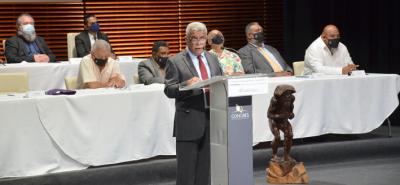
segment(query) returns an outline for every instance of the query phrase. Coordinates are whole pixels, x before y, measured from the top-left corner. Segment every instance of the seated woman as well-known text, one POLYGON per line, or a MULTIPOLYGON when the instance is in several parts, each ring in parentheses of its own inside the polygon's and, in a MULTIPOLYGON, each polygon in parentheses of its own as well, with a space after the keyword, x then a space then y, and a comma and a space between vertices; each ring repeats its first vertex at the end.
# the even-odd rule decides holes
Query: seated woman
POLYGON ((219 61, 219 63, 224 73, 224 75, 240 75, 244 74, 244 70, 242 66, 240 57, 235 53, 228 50, 224 48, 224 38, 221 32, 217 30, 213 30, 211 31, 210 31, 207 38, 208 42, 208 43, 211 47, 211 49, 209 52, 214 54, 218 57, 219 61))
POLYGON ((90 89, 98 88, 113 87, 117 88, 121 88, 125 86, 125 77, 121 74, 118 62, 111 58, 111 48, 108 42, 101 40, 97 40, 94 44, 89 55, 86 55, 82 60, 80 64, 78 79, 77 83, 79 88, 92 88, 90 89))

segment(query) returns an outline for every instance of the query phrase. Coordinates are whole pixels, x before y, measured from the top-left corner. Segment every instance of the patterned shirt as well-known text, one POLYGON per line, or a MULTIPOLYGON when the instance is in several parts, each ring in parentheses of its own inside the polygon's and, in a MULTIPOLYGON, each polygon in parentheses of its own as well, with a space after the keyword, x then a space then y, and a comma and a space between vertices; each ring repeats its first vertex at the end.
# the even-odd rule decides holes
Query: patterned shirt
POLYGON ((244 71, 243 66, 242 66, 240 57, 235 53, 224 49, 223 50, 221 55, 218 55, 212 48, 209 52, 217 56, 219 61, 220 66, 222 69, 224 73, 224 75, 228 75, 226 76, 232 75, 235 73, 244 73, 244 71))

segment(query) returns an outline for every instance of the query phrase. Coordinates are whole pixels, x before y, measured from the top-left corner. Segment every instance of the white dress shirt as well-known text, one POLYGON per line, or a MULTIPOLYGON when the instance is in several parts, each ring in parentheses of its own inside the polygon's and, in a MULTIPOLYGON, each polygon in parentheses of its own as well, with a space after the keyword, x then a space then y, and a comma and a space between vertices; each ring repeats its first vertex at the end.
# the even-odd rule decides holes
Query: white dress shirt
MULTIPOLYGON (((198 56, 195 56, 187 47, 187 50, 192 61, 194 65, 199 76, 199 78, 203 80, 201 76, 200 66, 199 65, 199 61, 197 57, 198 56)), ((202 52, 201 57, 202 60, 206 68, 208 74, 208 78, 210 78, 210 71, 209 67, 208 62, 205 56, 205 52, 202 52)))
POLYGON ((304 60, 304 74, 307 75, 314 73, 335 74, 342 74, 342 68, 348 65, 353 63, 349 53, 345 45, 339 42, 338 48, 334 49, 332 53, 323 41, 321 37, 318 37, 307 49, 305 55, 304 60))
MULTIPOLYGON (((97 39, 98 38, 94 38, 96 37, 88 32, 89 37, 91 45, 92 48, 94 44, 97 39)), ((97 33, 96 32, 96 34, 97 34, 97 33)))

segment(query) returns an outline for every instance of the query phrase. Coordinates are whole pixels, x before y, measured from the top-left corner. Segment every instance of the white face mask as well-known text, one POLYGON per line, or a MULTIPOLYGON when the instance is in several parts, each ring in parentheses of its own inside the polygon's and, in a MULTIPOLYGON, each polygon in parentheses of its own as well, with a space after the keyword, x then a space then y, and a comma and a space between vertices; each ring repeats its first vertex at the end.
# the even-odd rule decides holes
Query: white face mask
POLYGON ((35 29, 33 25, 31 24, 25 24, 27 25, 22 25, 22 32, 26 34, 31 35, 35 33, 35 29))

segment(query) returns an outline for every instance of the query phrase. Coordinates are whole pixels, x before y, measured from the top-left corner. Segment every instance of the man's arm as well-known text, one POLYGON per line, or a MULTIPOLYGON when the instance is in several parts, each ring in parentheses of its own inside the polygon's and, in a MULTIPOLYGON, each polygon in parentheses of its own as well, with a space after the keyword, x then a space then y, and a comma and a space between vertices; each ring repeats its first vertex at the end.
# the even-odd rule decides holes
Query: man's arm
POLYGON ((106 41, 110 44, 111 53, 115 54, 114 53, 114 52, 110 42, 109 41, 107 34, 105 33, 100 32, 103 38, 102 39, 106 41))
POLYGON ((8 63, 19 63, 23 61, 31 62, 35 62, 33 54, 32 56, 19 56, 18 54, 20 49, 18 43, 18 38, 14 37, 10 37, 12 38, 7 39, 5 43, 5 54, 8 63))
POLYGON ((306 65, 311 68, 313 72, 328 74, 342 74, 342 68, 340 67, 336 67, 324 66, 323 63, 321 54, 319 49, 310 47, 310 48, 306 50, 305 59, 305 65, 306 65))
POLYGON ((99 82, 95 81, 97 82, 90 82, 84 83, 84 88, 92 89, 101 88, 109 87, 108 84, 109 83, 103 83, 99 82))
POLYGON ((145 63, 145 62, 149 61, 148 60, 146 61, 140 62, 138 68, 139 79, 142 84, 143 82, 146 86, 147 85, 154 83, 162 83, 162 85, 165 81, 166 80, 161 77, 154 77, 154 76, 151 71, 150 66, 145 63))
POLYGON ((251 52, 245 45, 245 47, 240 49, 239 52, 238 52, 241 59, 241 61, 244 71, 246 74, 250 74, 255 73, 255 67, 253 63, 253 59, 251 53, 251 52))
POLYGON ((90 52, 85 49, 85 44, 83 39, 79 36, 80 34, 76 36, 75 39, 75 46, 77 54, 77 57, 83 57, 89 53, 90 52))
MULTIPOLYGON (((168 60, 166 66, 166 70, 165 85, 164 92, 166 96, 170 98, 183 99, 194 95, 198 95, 202 93, 202 90, 200 89, 185 91, 179 91, 179 87, 183 87, 184 86, 193 84, 199 81, 200 81, 198 77, 194 77, 186 81, 181 82, 180 79, 180 72, 179 72, 175 62, 177 61, 172 61, 168 60)), ((183 61, 178 61, 181 62, 183 61)))
POLYGON ((49 62, 56 62, 56 57, 48 46, 43 38, 39 37, 38 36, 39 42, 44 50, 44 54, 46 54, 48 56, 49 60, 49 62))

